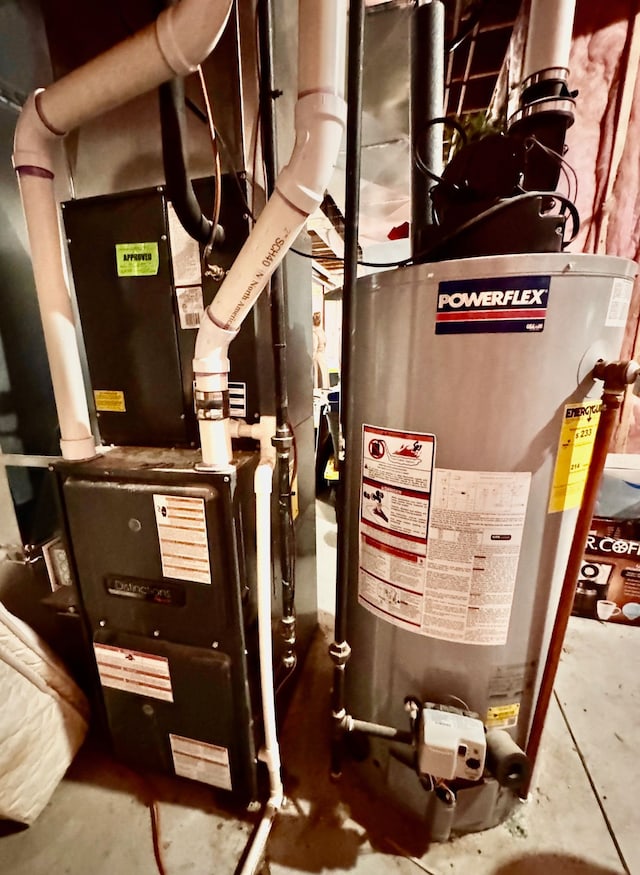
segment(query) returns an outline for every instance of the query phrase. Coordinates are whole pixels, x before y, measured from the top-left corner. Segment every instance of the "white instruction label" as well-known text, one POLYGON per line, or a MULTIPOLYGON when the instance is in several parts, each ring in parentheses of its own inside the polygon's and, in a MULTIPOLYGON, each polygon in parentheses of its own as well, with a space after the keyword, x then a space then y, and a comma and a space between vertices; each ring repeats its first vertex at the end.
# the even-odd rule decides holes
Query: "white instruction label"
POLYGON ((211 575, 204 500, 200 498, 168 495, 153 495, 160 550, 163 576, 207 584, 211 584, 211 575))
POLYGON ((228 750, 227 748, 184 737, 170 733, 169 737, 174 767, 176 775, 195 780, 226 790, 232 790, 231 774, 228 750))
POLYGON ((414 632, 420 632, 424 594, 430 495, 436 438, 431 434, 399 431, 364 425, 359 530, 359 603, 371 612, 393 624, 414 632))
POLYGON ((202 286, 192 286, 176 287, 175 291, 177 302, 181 329, 197 329, 199 327, 204 310, 202 290, 202 286))
POLYGON ((176 214, 172 204, 168 201, 167 208, 171 256, 174 282, 175 286, 183 286, 202 285, 202 274, 199 245, 184 229, 176 214))
POLYGON ((168 659, 161 656, 103 644, 94 643, 94 649, 100 680, 102 686, 147 697, 173 702, 173 694, 168 659))
POLYGON ((438 469, 434 472, 427 563, 427 583, 422 624, 423 633, 432 637, 450 641, 483 645, 502 645, 506 642, 531 478, 529 472, 481 472, 438 469))
POLYGON ((614 279, 605 324, 608 327, 625 327, 632 294, 633 284, 633 280, 619 277, 614 279))

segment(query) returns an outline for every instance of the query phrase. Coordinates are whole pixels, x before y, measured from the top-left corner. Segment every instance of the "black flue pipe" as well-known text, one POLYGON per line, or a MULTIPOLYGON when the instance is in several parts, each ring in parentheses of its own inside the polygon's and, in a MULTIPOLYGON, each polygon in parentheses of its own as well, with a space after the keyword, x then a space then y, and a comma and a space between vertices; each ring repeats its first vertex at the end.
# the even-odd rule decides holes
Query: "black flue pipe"
POLYGON ((433 220, 430 192, 436 182, 420 168, 421 163, 438 177, 441 173, 443 132, 442 125, 433 121, 443 116, 445 32, 445 9, 441 0, 417 0, 412 16, 411 39, 411 200, 412 218, 411 222, 412 254, 417 257, 429 249, 428 233, 433 220))
MULTIPOLYGON (((291 456, 294 449, 294 436, 289 420, 289 407, 287 374, 286 299, 282 268, 278 267, 272 276, 269 290, 276 413, 276 433, 273 440, 277 456, 278 514, 278 526, 282 605, 281 632, 284 643, 283 662, 288 669, 295 667, 296 620, 295 615, 295 535, 291 489, 291 456)), ((260 65, 260 107, 262 152, 265 169, 267 196, 274 192, 277 171, 277 162, 275 149, 276 133, 274 102, 278 95, 275 86, 273 67, 273 21, 271 0, 260 0, 258 7, 258 34, 260 65)))
POLYGON ((334 727, 331 754, 331 774, 337 777, 341 772, 343 737, 341 722, 345 712, 345 673, 350 651, 347 639, 347 621, 350 553, 348 527, 353 511, 349 486, 355 449, 350 443, 354 401, 352 382, 352 351, 355 338, 357 297, 355 293, 357 277, 361 158, 361 127, 365 9, 364 0, 350 0, 349 9, 348 40, 347 93, 344 265, 340 393, 340 418, 342 433, 347 441, 344 459, 340 461, 337 509, 338 526, 334 641, 330 648, 330 654, 334 664, 332 700, 334 727))

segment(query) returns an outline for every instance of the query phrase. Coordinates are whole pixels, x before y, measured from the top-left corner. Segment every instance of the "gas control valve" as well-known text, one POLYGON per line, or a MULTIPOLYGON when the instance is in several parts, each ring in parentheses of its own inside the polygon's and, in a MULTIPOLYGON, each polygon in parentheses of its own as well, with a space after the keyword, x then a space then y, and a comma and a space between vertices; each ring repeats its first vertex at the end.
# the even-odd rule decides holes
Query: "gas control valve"
POLYGON ((458 709, 429 703, 423 706, 417 726, 417 766, 420 774, 451 780, 458 778, 473 781, 479 780, 483 775, 486 751, 485 731, 481 720, 458 709))

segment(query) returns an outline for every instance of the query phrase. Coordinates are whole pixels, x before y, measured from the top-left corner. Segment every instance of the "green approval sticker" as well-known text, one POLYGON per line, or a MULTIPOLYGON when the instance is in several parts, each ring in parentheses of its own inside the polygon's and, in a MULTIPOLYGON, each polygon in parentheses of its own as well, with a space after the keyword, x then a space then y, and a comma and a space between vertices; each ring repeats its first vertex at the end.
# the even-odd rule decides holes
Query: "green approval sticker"
POLYGON ((131 243, 115 244, 116 254, 117 272, 120 277, 154 276, 158 273, 159 263, 158 242, 144 242, 142 243, 131 243))

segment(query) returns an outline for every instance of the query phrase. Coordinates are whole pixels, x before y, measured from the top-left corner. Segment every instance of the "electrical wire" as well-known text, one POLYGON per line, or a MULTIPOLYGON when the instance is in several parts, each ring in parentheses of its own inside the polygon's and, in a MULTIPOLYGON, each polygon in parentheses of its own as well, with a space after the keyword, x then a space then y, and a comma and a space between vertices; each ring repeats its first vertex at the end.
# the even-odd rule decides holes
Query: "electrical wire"
POLYGON ((211 252, 214 244, 219 224, 221 205, 221 175, 220 153, 217 145, 216 130, 212 108, 207 89, 203 71, 200 64, 197 70, 202 92, 206 112, 207 124, 209 131, 214 158, 215 174, 215 187, 211 234, 209 242, 205 246, 203 254, 203 260, 205 260, 211 252))
POLYGON ((577 174, 574 168, 564 157, 554 150, 546 146, 537 139, 534 135, 530 135, 524 140, 525 149, 529 150, 534 147, 538 147, 545 154, 554 160, 558 163, 567 183, 568 193, 568 198, 574 202, 577 198, 579 185, 577 174))

